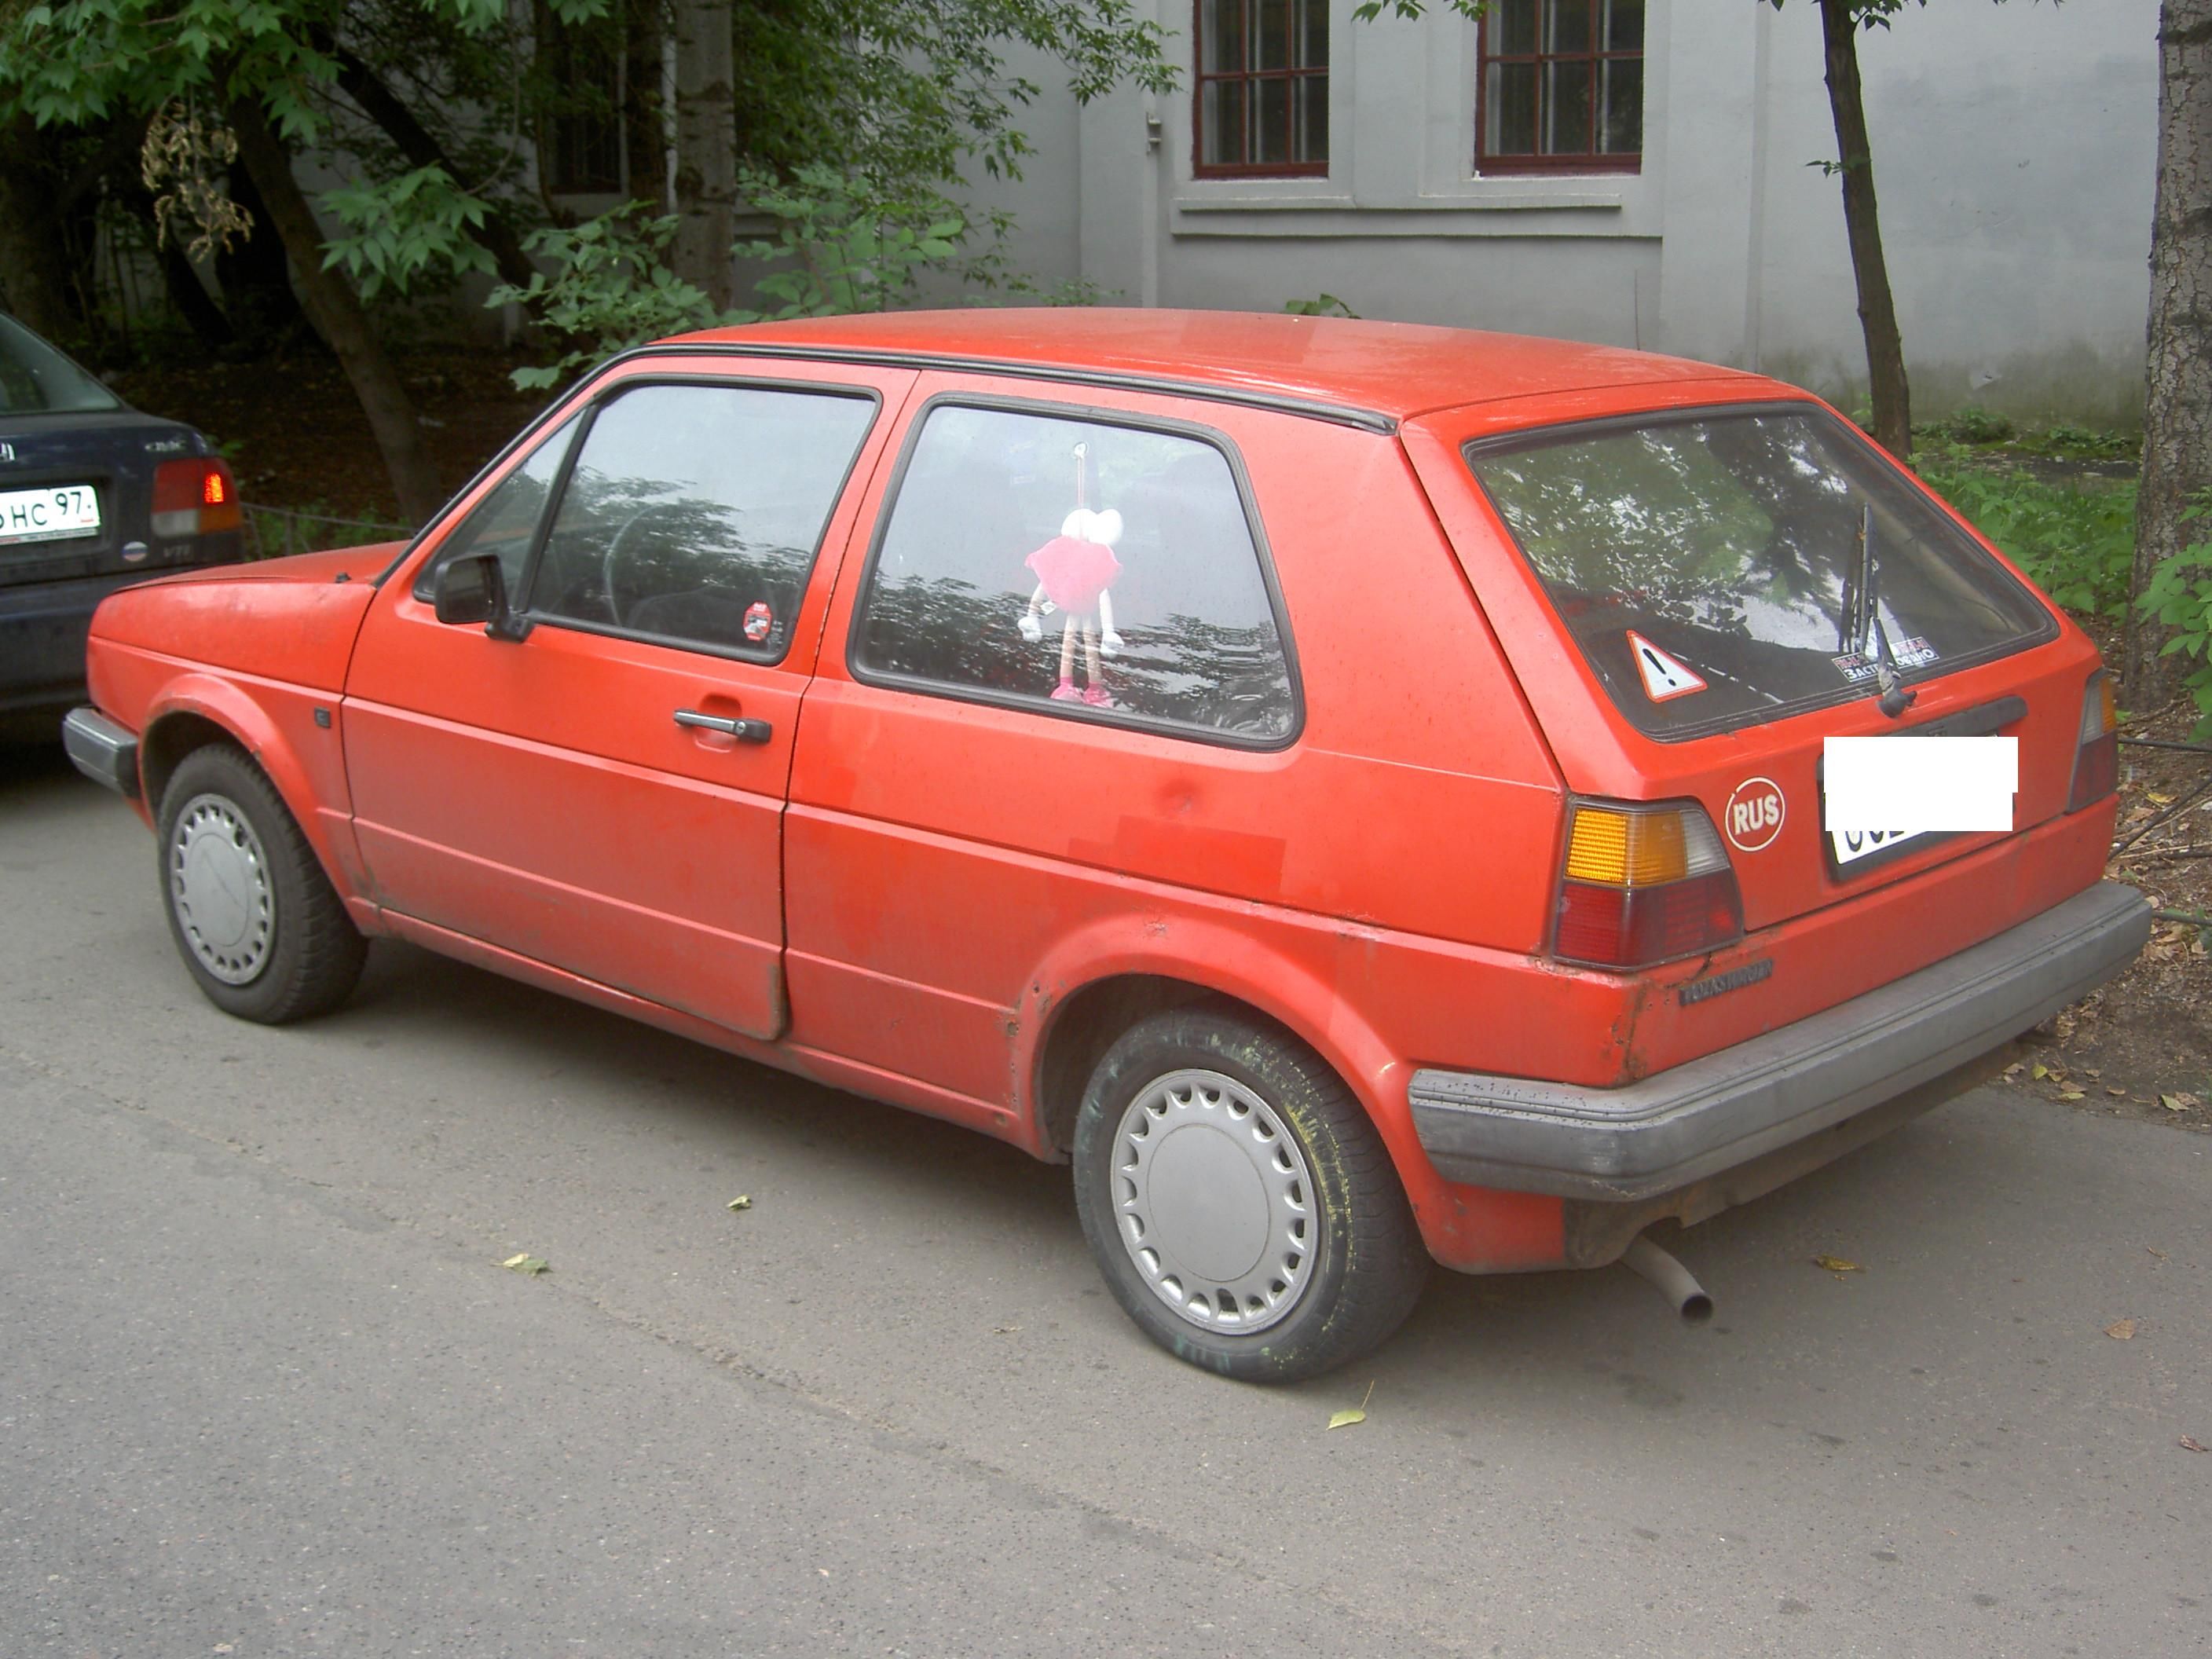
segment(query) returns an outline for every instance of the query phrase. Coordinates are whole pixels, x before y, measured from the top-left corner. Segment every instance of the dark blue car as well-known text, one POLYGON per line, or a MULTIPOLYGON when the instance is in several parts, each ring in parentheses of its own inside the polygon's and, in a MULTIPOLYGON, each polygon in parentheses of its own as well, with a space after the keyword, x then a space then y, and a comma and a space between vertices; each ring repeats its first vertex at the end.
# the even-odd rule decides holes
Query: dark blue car
POLYGON ((8 316, 0 313, 0 732, 51 731, 46 720, 85 699, 85 644, 89 618, 100 600, 118 586, 166 569, 234 562, 240 555, 241 517, 234 475, 204 435, 190 427, 134 410, 85 370, 8 316))

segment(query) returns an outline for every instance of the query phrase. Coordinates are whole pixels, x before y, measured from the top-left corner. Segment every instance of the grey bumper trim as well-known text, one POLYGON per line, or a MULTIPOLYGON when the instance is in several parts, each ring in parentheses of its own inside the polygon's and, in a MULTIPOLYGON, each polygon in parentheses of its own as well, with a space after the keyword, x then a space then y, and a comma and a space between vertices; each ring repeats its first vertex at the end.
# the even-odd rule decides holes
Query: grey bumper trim
POLYGON ((89 706, 72 709, 62 721, 64 750, 80 772, 131 799, 139 794, 137 737, 89 706))
POLYGON ((2150 936, 2150 905, 2134 888, 2104 882, 1987 941, 1820 1013, 1619 1089, 1594 1089, 1514 1078, 1424 1069, 1414 1073, 1408 1091, 1416 1133, 1437 1170, 1452 1181, 1580 1199, 1641 1200, 1706 1177, 1816 1133, 1969 1061, 2081 997, 2130 963, 2150 936))

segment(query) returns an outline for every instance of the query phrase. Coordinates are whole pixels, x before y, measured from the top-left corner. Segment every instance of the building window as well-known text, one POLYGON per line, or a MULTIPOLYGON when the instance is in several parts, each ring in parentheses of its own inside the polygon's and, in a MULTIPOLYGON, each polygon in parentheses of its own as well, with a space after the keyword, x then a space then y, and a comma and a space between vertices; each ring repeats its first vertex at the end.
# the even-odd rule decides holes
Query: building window
POLYGON ((1194 117, 1194 170, 1199 176, 1227 177, 1326 175, 1328 163, 1328 25, 1327 0, 1195 0, 1198 53, 1194 117))
POLYGON ((1478 172, 1639 171, 1641 160, 1645 0, 1496 0, 1480 27, 1481 93, 1476 161, 1478 172))

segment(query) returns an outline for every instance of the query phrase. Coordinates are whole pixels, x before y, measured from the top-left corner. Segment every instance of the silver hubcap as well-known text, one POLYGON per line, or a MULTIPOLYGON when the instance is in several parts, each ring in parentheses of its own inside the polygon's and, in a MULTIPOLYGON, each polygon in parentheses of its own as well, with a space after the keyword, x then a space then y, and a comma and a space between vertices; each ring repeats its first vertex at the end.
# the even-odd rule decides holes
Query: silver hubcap
POLYGON ((1269 1327, 1291 1313, 1309 1284, 1319 1242, 1313 1182, 1304 1154, 1285 1124, 1264 1100, 1231 1078, 1209 1071, 1188 1069, 1160 1077, 1139 1092, 1117 1126, 1113 1154, 1114 1203, 1120 1236, 1132 1261, 1160 1298, 1194 1328, 1245 1334, 1269 1327))
POLYGON ((274 937, 276 907, 267 856, 255 831, 232 802, 216 794, 192 797, 177 819, 167 853, 172 902, 185 939, 200 964, 225 984, 245 985, 266 966, 274 937))

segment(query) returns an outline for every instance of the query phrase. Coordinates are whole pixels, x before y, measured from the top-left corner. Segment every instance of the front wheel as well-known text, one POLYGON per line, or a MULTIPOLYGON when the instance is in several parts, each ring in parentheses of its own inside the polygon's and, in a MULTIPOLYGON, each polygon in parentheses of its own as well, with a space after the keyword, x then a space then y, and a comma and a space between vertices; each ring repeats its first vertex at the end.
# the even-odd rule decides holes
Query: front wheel
POLYGON ((264 775, 237 749, 219 743, 194 750, 179 763, 164 791, 157 824, 163 904, 178 950, 204 995, 228 1013, 264 1024, 284 1024, 333 1008, 349 994, 364 963, 366 946, 293 817, 264 775))
POLYGON ((1223 1005, 1200 1004, 1147 1018, 1117 1041, 1094 1071, 1077 1120, 1073 1152, 1078 1207, 1088 1241, 1116 1300, 1147 1335, 1188 1362, 1243 1381, 1287 1382, 1318 1375, 1373 1351, 1404 1321, 1425 1285, 1429 1261, 1387 1152, 1358 1101, 1319 1057, 1293 1038, 1223 1005))

